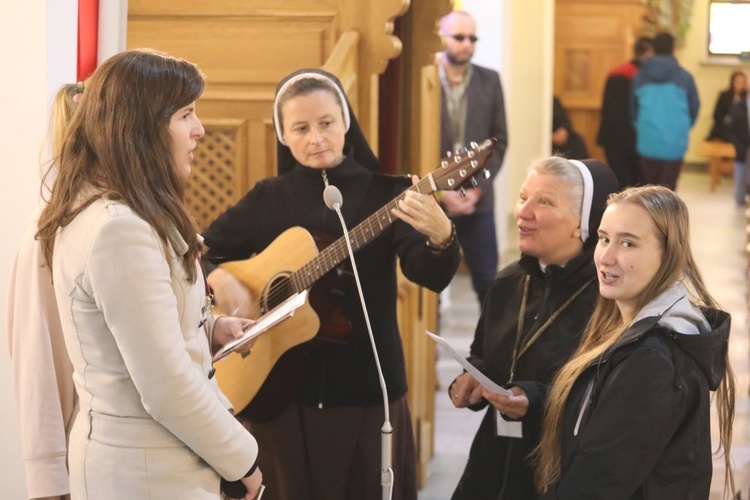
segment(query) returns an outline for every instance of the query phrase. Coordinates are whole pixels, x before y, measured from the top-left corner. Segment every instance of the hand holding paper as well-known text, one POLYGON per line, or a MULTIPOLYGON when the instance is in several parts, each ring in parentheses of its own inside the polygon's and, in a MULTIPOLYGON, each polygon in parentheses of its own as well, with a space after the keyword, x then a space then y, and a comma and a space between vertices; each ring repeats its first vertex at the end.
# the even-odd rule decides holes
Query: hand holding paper
POLYGON ((502 387, 495 383, 470 363, 459 353, 444 339, 428 331, 424 332, 463 366, 462 367, 476 379, 478 383, 490 392, 507 396, 513 396, 512 392, 502 387))
POLYGON ((221 359, 235 351, 241 352, 245 348, 249 347, 251 341, 254 341, 258 336, 272 328, 276 324, 293 315, 295 310, 304 304, 307 296, 307 290, 301 292, 292 296, 261 317, 253 324, 248 328, 243 336, 228 343, 214 356, 213 361, 217 361, 221 359))

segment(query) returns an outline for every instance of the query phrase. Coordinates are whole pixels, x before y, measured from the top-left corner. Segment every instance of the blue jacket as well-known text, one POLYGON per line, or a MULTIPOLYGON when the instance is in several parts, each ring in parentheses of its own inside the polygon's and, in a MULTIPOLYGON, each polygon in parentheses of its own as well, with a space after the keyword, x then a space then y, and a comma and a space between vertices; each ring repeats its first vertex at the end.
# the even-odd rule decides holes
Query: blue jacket
POLYGON ((682 159, 687 148, 689 131, 696 119, 700 104, 694 80, 691 74, 681 67, 673 56, 657 55, 645 61, 633 81, 633 92, 631 98, 631 109, 637 137, 637 152, 644 158, 669 161, 678 161, 682 159))

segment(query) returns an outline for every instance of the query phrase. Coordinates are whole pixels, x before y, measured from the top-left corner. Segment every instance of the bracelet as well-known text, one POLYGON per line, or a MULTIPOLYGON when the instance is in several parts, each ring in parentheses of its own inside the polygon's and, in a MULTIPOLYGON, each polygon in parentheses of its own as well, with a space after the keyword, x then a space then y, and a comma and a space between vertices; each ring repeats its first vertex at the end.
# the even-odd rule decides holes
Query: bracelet
POLYGON ((429 238, 429 236, 426 242, 427 247, 435 251, 442 251, 446 249, 451 246, 456 239, 456 228, 452 221, 451 224, 451 232, 448 241, 444 243, 440 244, 433 244, 429 238))

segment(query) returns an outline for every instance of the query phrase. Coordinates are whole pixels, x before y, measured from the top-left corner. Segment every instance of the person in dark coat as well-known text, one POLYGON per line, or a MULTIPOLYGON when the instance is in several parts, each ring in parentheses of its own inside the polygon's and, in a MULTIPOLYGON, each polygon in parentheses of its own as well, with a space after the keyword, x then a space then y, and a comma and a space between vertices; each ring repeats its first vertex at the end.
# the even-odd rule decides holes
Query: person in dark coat
MULTIPOLYGON (((748 182, 746 164, 747 153, 750 146, 750 126, 748 115, 747 91, 743 90, 738 98, 733 98, 725 120, 726 124, 725 128, 728 140, 732 142, 735 148, 734 169, 734 196, 737 206, 745 206, 748 182)), ((732 82, 746 83, 745 73, 734 72, 732 82)), ((719 101, 723 100, 720 95, 719 101)))
POLYGON ((515 213, 519 234, 520 260, 502 269, 489 290, 471 347, 469 360, 498 384, 506 385, 517 395, 512 398, 483 393, 481 388, 470 374, 465 373, 456 378, 448 390, 455 407, 479 411, 487 408, 486 414, 474 439, 466 468, 453 495, 453 499, 529 500, 536 497, 533 480, 533 464, 526 459, 538 442, 546 385, 577 347, 588 317, 593 310, 598 291, 592 256, 598 227, 607 196, 618 189, 615 176, 607 166, 597 160, 571 161, 558 156, 538 160, 531 165, 520 191, 515 213), (516 420, 511 426, 521 427, 522 438, 509 437, 510 432, 496 432, 496 426, 505 424, 505 418, 516 420))
POLYGON ((597 137, 597 143, 603 147, 608 164, 618 178, 621 188, 633 186, 641 183, 638 154, 636 150, 636 137, 630 114, 630 97, 633 78, 637 73, 643 61, 653 56, 653 40, 648 37, 639 37, 633 45, 633 60, 614 68, 609 74, 606 82, 602 100, 600 125, 597 137))
POLYGON ((731 142, 732 136, 729 125, 730 121, 730 111, 733 105, 745 101, 747 93, 747 75, 742 71, 736 70, 731 73, 729 87, 720 93, 715 104, 713 115, 713 123, 709 134, 706 140, 718 140, 731 142))
POLYGON ((599 227, 599 241, 594 254, 601 297, 584 334, 582 346, 557 375, 550 391, 543 435, 538 451, 537 480, 545 499, 708 499, 713 467, 711 437, 711 391, 716 391, 719 435, 726 466, 725 487, 735 497, 730 451, 734 402, 734 378, 727 358, 730 315, 718 308, 703 283, 691 253, 687 207, 677 195, 662 185, 628 189, 611 197, 599 227))
POLYGON ((564 106, 558 97, 553 96, 552 150, 552 152, 570 159, 585 159, 589 157, 589 153, 584 139, 579 133, 574 130, 571 120, 564 106))
MULTIPOLYGON (((203 234, 212 263, 246 259, 269 246, 284 231, 295 226, 339 238, 343 233, 337 214, 325 205, 323 191, 329 184, 338 188, 344 197, 341 210, 350 230, 404 192, 417 178, 387 176, 376 172, 381 168, 348 105, 340 82, 331 74, 317 70, 301 70, 286 77, 278 86, 273 115, 278 137, 278 176, 260 180, 241 200, 218 218, 203 234)), ((380 430, 384 420, 384 402, 367 326, 353 279, 327 295, 329 301, 339 296, 344 319, 351 323, 351 337, 345 344, 331 345, 321 353, 309 342, 300 346, 312 361, 310 369, 281 412, 267 420, 248 417, 255 436, 265 445, 261 458, 268 499, 285 500, 381 499, 380 430)), ((460 262, 460 250, 453 226, 433 196, 408 190, 395 209, 390 210, 382 232, 354 254, 388 393, 393 436, 394 499, 416 500, 416 463, 413 434, 406 396, 407 388, 404 356, 397 321, 397 262, 407 278, 438 293, 448 285, 460 262)), ((243 296, 236 279, 219 267, 208 276, 218 303, 228 308, 242 307, 243 296)), ((279 391, 278 386, 271 384, 270 391, 279 391)))

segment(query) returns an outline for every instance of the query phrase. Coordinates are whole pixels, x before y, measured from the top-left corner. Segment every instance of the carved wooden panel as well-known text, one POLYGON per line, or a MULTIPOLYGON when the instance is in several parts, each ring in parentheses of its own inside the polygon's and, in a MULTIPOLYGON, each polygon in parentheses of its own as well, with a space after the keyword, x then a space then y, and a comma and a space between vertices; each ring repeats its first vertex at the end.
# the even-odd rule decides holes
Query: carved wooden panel
POLYGON ((435 327, 428 320, 427 312, 424 308, 426 290, 410 282, 399 272, 398 301, 398 318, 407 370, 408 400, 416 442, 417 464, 417 479, 419 485, 424 484, 427 477, 429 460, 432 455, 434 432, 434 391, 436 382, 435 365, 435 344, 423 333, 426 329, 435 327))
POLYGON ((204 229, 218 216, 242 196, 246 183, 244 170, 239 167, 245 163, 246 149, 246 124, 243 120, 204 121, 205 136, 199 141, 194 153, 194 159, 186 197, 188 205, 197 221, 200 228, 204 229))

